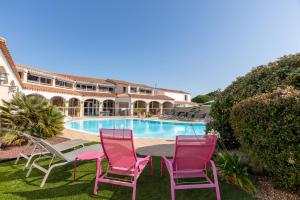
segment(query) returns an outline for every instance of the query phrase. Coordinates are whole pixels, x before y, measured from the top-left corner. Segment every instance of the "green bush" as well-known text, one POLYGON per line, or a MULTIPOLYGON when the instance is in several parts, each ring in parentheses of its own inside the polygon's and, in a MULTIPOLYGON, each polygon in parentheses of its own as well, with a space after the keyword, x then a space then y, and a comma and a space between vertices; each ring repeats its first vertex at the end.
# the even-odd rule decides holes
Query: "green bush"
POLYGON ((244 76, 239 78, 230 85, 219 95, 217 97, 214 104, 212 106, 210 113, 214 120, 208 125, 208 130, 213 129, 218 130, 224 140, 226 146, 230 149, 239 147, 239 144, 235 137, 229 120, 231 111, 233 106, 239 102, 249 97, 259 94, 264 93, 271 92, 278 87, 292 86, 296 88, 300 89, 300 54, 296 54, 282 57, 282 58, 275 62, 270 63, 267 65, 263 65, 256 68, 244 76))
POLYGON ((63 119, 64 117, 61 113, 56 107, 49 104, 47 100, 41 97, 37 96, 32 96, 28 97, 22 94, 18 93, 13 98, 11 101, 3 101, 3 106, 0 106, 0 122, 2 126, 6 127, 6 132, 2 135, 1 140, 2 145, 18 145, 25 141, 23 138, 19 138, 17 134, 19 132, 25 132, 31 135, 36 136, 42 138, 48 138, 53 136, 59 133, 63 130, 64 125, 63 119))
POLYGON ((248 169, 246 165, 242 163, 240 157, 235 154, 230 154, 229 152, 225 151, 220 153, 219 153, 216 158, 216 164, 218 168, 218 171, 222 178, 223 179, 228 183, 236 185, 242 189, 252 194, 256 194, 256 189, 252 181, 248 172, 248 169))
POLYGON ((285 189, 297 189, 300 185, 300 92, 290 87, 283 89, 278 89, 271 93, 262 94, 251 97, 240 102, 233 107, 230 120, 236 136, 242 147, 262 168, 266 170, 273 179, 275 186, 285 189))

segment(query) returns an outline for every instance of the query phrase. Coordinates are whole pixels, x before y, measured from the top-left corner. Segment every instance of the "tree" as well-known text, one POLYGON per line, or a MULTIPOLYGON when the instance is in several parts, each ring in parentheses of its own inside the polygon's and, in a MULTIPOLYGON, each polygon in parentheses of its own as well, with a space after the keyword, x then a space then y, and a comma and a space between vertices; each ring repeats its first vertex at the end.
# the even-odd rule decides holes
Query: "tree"
POLYGON ((207 95, 199 95, 195 97, 192 99, 192 102, 199 103, 205 103, 212 100, 212 97, 211 97, 207 95))
POLYGON ((24 141, 18 137, 17 132, 25 132, 31 135, 42 138, 48 138, 54 136, 59 133, 63 130, 64 124, 63 119, 64 117, 60 111, 56 107, 49 104, 47 100, 42 97, 36 96, 32 96, 28 97, 21 93, 17 93, 10 102, 3 100, 3 106, 0 106, 0 116, 1 114, 0 122, 6 129, 4 136, 2 136, 1 140, 4 145, 19 144, 24 141))

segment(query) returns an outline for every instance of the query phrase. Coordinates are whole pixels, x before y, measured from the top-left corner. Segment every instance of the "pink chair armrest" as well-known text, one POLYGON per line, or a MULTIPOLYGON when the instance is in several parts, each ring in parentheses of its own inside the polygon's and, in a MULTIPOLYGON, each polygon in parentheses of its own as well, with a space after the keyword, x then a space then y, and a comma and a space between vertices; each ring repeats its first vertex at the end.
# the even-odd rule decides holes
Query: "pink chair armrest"
POLYGON ((136 162, 135 167, 135 173, 134 171, 135 176, 137 176, 139 172, 139 166, 145 164, 149 162, 151 158, 151 156, 147 156, 147 157, 141 159, 136 162))
POLYGON ((139 166, 150 161, 151 156, 147 156, 147 157, 141 159, 136 162, 135 167, 135 168, 139 168, 137 167, 139 166))
POLYGON ((162 156, 162 157, 167 168, 171 177, 173 177, 173 167, 171 161, 164 156, 162 156))

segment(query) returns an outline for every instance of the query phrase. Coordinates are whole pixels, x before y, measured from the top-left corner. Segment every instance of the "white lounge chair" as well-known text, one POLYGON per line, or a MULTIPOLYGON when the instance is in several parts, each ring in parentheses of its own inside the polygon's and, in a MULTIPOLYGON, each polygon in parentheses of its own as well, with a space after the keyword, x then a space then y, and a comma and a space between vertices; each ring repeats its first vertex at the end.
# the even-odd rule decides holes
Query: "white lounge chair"
POLYGON ((29 176, 33 168, 36 168, 45 173, 45 175, 40 186, 41 187, 43 187, 52 169, 61 166, 74 162, 76 158, 80 154, 88 152, 99 151, 103 152, 102 148, 100 144, 96 144, 88 146, 85 146, 81 148, 65 153, 64 153, 57 148, 53 145, 44 140, 40 139, 38 143, 44 147, 51 155, 51 156, 44 154, 40 155, 40 157, 35 159, 31 165, 26 177, 30 177, 29 176), (38 164, 38 161, 46 159, 50 159, 49 158, 52 160, 50 162, 47 169, 38 164), (61 161, 54 164, 52 164, 54 158, 57 158, 61 161))
MULTIPOLYGON (((39 138, 35 137, 25 133, 19 133, 19 136, 26 138, 28 140, 28 144, 27 147, 20 151, 20 152, 15 162, 16 165, 21 157, 22 157, 26 159, 27 161, 24 167, 24 170, 26 170, 34 157, 42 154, 46 154, 50 153, 40 144, 39 138), (33 148, 28 156, 28 153, 30 147, 31 149, 31 145, 33 148)), ((52 145, 59 151, 63 151, 74 148, 80 146, 82 146, 83 147, 85 143, 86 143, 90 142, 85 140, 79 139, 75 139, 66 141, 56 144, 52 145)))

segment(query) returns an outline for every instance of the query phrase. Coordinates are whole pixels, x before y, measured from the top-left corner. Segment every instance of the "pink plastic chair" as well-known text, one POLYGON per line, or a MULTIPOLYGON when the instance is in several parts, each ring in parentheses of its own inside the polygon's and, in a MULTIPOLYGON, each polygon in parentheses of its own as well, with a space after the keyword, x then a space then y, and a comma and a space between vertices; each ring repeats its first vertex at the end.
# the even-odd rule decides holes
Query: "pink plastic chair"
POLYGON ((150 172, 151 177, 152 175, 152 159, 150 155, 144 158, 138 158, 135 151, 133 141, 133 135, 132 130, 108 129, 100 129, 100 133, 101 143, 103 148, 104 154, 108 162, 108 168, 106 172, 102 174, 101 169, 101 162, 97 167, 97 171, 94 189, 94 194, 97 194, 98 188, 98 182, 106 183, 129 187, 133 188, 132 200, 135 200, 136 194, 136 187, 137 181, 142 172, 149 162, 150 172), (131 180, 127 180, 116 178, 110 177, 107 175, 122 175, 130 177, 131 180))
POLYGON ((214 163, 211 159, 215 149, 217 139, 217 135, 207 135, 203 136, 177 136, 175 149, 174 158, 170 160, 163 156, 162 159, 161 175, 164 176, 164 169, 166 165, 170 175, 171 194, 172 200, 175 200, 175 190, 180 189, 190 189, 211 188, 215 188, 216 192, 216 199, 219 200, 221 199, 216 168, 214 163), (185 182, 180 183, 180 179, 187 179, 189 178, 204 178, 204 182, 189 183, 185 182), (207 168, 211 168, 213 177, 213 181, 208 177, 207 172, 207 168))

